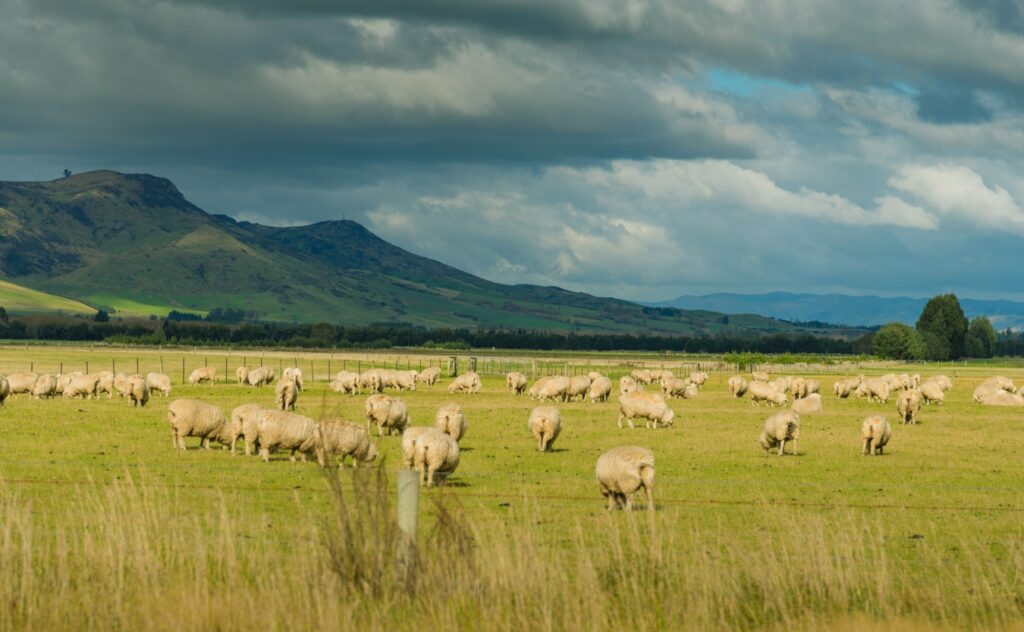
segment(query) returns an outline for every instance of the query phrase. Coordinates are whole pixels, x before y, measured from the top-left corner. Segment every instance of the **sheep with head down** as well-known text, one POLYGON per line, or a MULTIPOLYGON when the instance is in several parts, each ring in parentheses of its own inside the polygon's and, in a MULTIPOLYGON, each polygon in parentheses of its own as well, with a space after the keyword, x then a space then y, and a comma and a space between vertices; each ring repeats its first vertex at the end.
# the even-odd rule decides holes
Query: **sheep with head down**
POLYGON ((130 380, 134 376, 119 372, 115 374, 113 382, 114 389, 117 393, 119 398, 123 398, 128 396, 130 391, 130 380))
POLYGON ((595 473, 602 495, 606 498, 608 511, 618 507, 629 510, 633 508, 632 497, 641 489, 645 491, 648 511, 654 511, 653 493, 655 478, 655 462, 654 453, 649 449, 637 446, 622 446, 610 449, 598 458, 595 469, 595 473))
POLYGON ((435 419, 435 428, 450 435, 457 441, 461 441, 467 429, 467 422, 462 407, 456 403, 452 403, 443 406, 438 409, 435 419))
POLYGON ((667 428, 673 426, 675 414, 658 393, 637 392, 624 394, 619 399, 619 406, 618 427, 622 428, 624 418, 631 429, 635 428, 634 423, 635 418, 646 419, 646 427, 656 429, 659 424, 667 428))
POLYGON ((131 407, 145 407, 148 403, 150 399, 150 392, 145 379, 140 376, 132 376, 129 381, 129 386, 128 395, 131 407))
POLYGON ((628 393, 639 392, 643 390, 642 385, 631 376, 622 376, 619 381, 619 391, 620 395, 624 395, 628 393))
POLYGON ((191 399, 179 399, 173 401, 169 404, 167 417, 171 430, 174 447, 179 450, 186 451, 185 437, 191 436, 200 437, 200 447, 207 450, 212 439, 229 446, 232 441, 232 433, 228 420, 218 407, 191 399))
POLYGON ((770 379, 769 373, 762 371, 751 372, 751 382, 762 382, 767 383, 770 379))
POLYGON ((300 368, 294 367, 287 367, 283 369, 282 375, 282 379, 292 380, 294 383, 297 390, 300 391, 304 388, 304 381, 303 372, 300 368))
POLYGON ((800 415, 793 410, 776 413, 766 420, 759 442, 766 455, 774 448, 778 447, 778 456, 783 456, 785 452, 785 445, 787 441, 792 441, 794 454, 796 452, 800 428, 800 415))
POLYGON ((232 409, 230 420, 231 438, 230 448, 233 455, 235 452, 237 440, 241 437, 245 442, 245 452, 246 456, 253 454, 254 450, 258 452, 258 429, 262 407, 257 404, 244 404, 232 409))
POLYGON ((606 402, 610 396, 612 389, 612 381, 608 378, 604 376, 600 376, 592 380, 590 387, 587 394, 587 398, 591 403, 606 402))
POLYGON ((506 374, 506 384, 508 392, 517 395, 525 394, 528 382, 527 376, 520 372, 510 372, 506 374))
POLYGON ((365 403, 365 414, 367 431, 369 432, 372 424, 377 426, 377 436, 382 436, 386 428, 388 436, 394 432, 400 433, 410 424, 410 420, 407 407, 400 399, 378 393, 368 397, 365 403))
POLYGON ((264 462, 269 462, 271 452, 280 449, 290 451, 290 459, 293 463, 297 460, 306 461, 307 457, 318 458, 319 442, 318 424, 308 417, 290 412, 272 409, 261 409, 258 414, 257 440, 260 447, 260 456, 264 462))
POLYGON ((803 398, 794 400, 791 407, 793 411, 801 415, 818 414, 822 412, 822 399, 819 393, 812 393, 803 398))
POLYGON ((904 424, 916 424, 918 415, 921 407, 922 395, 918 390, 911 389, 901 391, 897 398, 896 405, 897 413, 904 424))
POLYGON ((429 428, 414 439, 414 467, 421 475, 421 485, 431 487, 439 480, 444 481, 458 467, 460 458, 460 451, 458 442, 452 436, 433 428, 429 428))
POLYGON ((882 454, 884 449, 891 437, 892 431, 891 426, 886 419, 878 415, 873 415, 863 419, 862 426, 863 454, 873 456, 882 454))
POLYGON ((698 388, 690 382, 689 379, 670 378, 662 381, 662 391, 664 396, 668 398, 687 398, 687 390, 689 387, 698 388))
POLYGON ((644 369, 637 369, 630 372, 630 376, 640 384, 651 384, 653 381, 652 371, 644 369))
POLYGON ((416 375, 416 380, 429 386, 433 386, 440 379, 441 369, 437 367, 428 367, 416 375))
POLYGON ((455 378, 449 385, 447 389, 450 394, 461 393, 479 393, 481 389, 481 380, 479 374, 473 371, 468 371, 455 378))
POLYGON ((531 399, 535 399, 543 401, 550 400, 567 401, 571 383, 570 378, 559 375, 540 377, 529 390, 529 395, 531 399))
POLYGON ((586 396, 591 384, 591 381, 589 377, 585 375, 579 375, 570 377, 570 382, 567 394, 567 399, 574 400, 578 398, 582 401, 586 396))
POLYGON ((275 400, 277 407, 281 410, 290 410, 294 411, 300 389, 294 377, 283 377, 275 387, 275 400))
POLYGON ((33 399, 49 398, 54 396, 57 385, 57 377, 50 374, 41 374, 37 379, 32 391, 32 395, 33 399))
POLYGON ((354 372, 344 371, 339 371, 334 379, 330 382, 329 387, 332 391, 341 393, 355 395, 359 390, 359 374, 354 372))
POLYGON ((335 456, 339 457, 338 468, 343 468, 346 457, 352 457, 353 468, 358 468, 361 464, 365 466, 373 462, 378 456, 377 448, 370 442, 369 435, 361 425, 339 421, 327 421, 318 425, 317 431, 319 448, 318 459, 321 467, 327 467, 329 459, 335 456))
POLYGON ((538 451, 547 452, 562 430, 562 422, 558 409, 552 406, 541 406, 534 409, 531 413, 528 422, 528 428, 538 443, 538 451))
POLYGON ((63 397, 67 399, 72 399, 78 397, 85 399, 90 399, 95 395, 98 378, 94 375, 78 375, 73 377, 64 388, 63 397))
POLYGON ((235 371, 236 379, 238 385, 243 385, 247 384, 248 376, 249 371, 247 367, 243 366, 238 366, 235 371))
POLYGON ((771 406, 784 406, 789 401, 785 394, 775 389, 770 383, 755 381, 748 384, 747 394, 750 398, 751 402, 756 404, 767 403, 771 406))
POLYGON ((742 376, 737 375, 729 377, 728 381, 728 386, 730 394, 734 397, 739 398, 746 394, 748 387, 748 383, 742 376))
POLYGON ((21 372, 6 375, 11 395, 18 394, 29 394, 30 396, 38 378, 38 374, 31 372, 21 372))
POLYGON ((246 383, 250 386, 260 387, 261 386, 268 385, 274 382, 276 375, 273 369, 269 367, 259 367, 248 371, 246 378, 246 383))
POLYGON ((688 378, 689 382, 695 385, 699 388, 702 388, 707 381, 709 376, 706 372, 702 371, 695 371, 697 372, 692 372, 688 378))
POLYGON ((172 390, 170 378, 166 375, 159 373, 151 372, 146 375, 146 383, 151 392, 160 392, 164 397, 168 397, 172 390))
POLYGON ((201 367, 192 371, 188 379, 189 384, 196 385, 206 383, 212 384, 216 378, 216 371, 215 367, 201 367))
POLYGON ((930 381, 926 381, 920 385, 918 391, 921 395, 922 401, 925 405, 929 405, 933 403, 940 405, 944 402, 945 392, 940 383, 930 381))

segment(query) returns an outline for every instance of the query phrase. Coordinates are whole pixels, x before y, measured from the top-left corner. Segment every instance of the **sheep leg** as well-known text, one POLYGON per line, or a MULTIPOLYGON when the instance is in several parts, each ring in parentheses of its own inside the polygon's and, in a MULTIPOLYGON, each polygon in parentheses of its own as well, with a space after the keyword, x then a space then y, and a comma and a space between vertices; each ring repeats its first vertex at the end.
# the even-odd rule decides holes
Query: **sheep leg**
POLYGON ((625 510, 629 511, 633 511, 632 498, 632 494, 627 495, 623 494, 624 502, 625 506, 625 510))
POLYGON ((433 487, 435 483, 436 466, 430 465, 427 471, 427 487, 433 487))
POLYGON ((652 486, 644 484, 645 491, 647 498, 647 507, 648 511, 654 511, 655 509, 653 498, 653 490, 652 486))
POLYGON ((605 490, 601 490, 607 501, 607 510, 610 511, 614 509, 616 502, 614 496, 610 493, 605 490))
POLYGON ((296 449, 292 449, 290 453, 290 457, 289 457, 291 462, 296 462, 296 449))

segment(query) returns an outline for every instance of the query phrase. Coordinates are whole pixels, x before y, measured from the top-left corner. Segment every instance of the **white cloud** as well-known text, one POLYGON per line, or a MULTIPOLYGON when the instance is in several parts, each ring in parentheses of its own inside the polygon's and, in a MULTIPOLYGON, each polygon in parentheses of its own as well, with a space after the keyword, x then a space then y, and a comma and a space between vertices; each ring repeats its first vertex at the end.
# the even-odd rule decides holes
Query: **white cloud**
POLYGON ((1024 234, 1024 209, 1007 190, 999 186, 988 187, 981 175, 967 167, 951 165, 928 166, 910 165, 904 167, 890 181, 889 186, 915 196, 937 212, 981 228, 1024 234))

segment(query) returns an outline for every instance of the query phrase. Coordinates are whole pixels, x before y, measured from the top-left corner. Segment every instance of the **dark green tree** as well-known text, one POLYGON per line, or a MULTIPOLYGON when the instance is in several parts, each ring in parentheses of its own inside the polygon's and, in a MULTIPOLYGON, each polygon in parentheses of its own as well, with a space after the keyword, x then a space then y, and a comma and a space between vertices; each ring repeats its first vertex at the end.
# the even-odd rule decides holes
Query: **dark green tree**
POLYGON ((964 347, 968 324, 967 320, 955 294, 935 296, 926 304, 916 324, 916 329, 922 334, 928 347, 928 359, 939 360, 958 359, 964 356, 964 347))
POLYGON ((110 318, 107 312, 103 310, 98 310, 92 319, 96 322, 109 322, 110 318))
POLYGON ((3 323, 5 325, 9 325, 9 317, 4 307, 0 307, 0 323, 3 323))
POLYGON ((927 354, 927 349, 921 334, 914 329, 902 323, 890 323, 881 328, 872 338, 872 353, 877 356, 888 359, 907 360, 915 360, 924 359, 927 354))
POLYGON ((965 353, 966 357, 989 358, 994 356, 997 340, 997 333, 987 317, 981 316, 971 320, 965 340, 965 353))

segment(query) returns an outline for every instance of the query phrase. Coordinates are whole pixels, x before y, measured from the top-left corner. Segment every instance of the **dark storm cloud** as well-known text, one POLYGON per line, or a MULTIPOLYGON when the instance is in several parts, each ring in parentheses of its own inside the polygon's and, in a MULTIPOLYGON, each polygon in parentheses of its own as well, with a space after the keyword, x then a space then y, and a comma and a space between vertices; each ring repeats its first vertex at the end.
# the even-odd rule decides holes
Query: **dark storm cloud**
POLYGON ((328 1, 211 0, 0 0, 0 169, 4 179, 50 178, 64 169, 109 168, 165 174, 206 210, 278 224, 346 217, 359 220, 403 246, 501 281, 553 283, 609 295, 656 299, 693 290, 839 289, 917 294, 964 283, 990 293, 1013 285, 1024 220, 1024 185, 1017 167, 1024 152, 1024 47, 1019 3, 982 0, 832 1, 498 0, 328 1), (954 264, 963 258, 987 269, 974 275, 954 264), (849 275, 866 260, 872 274, 849 275))

